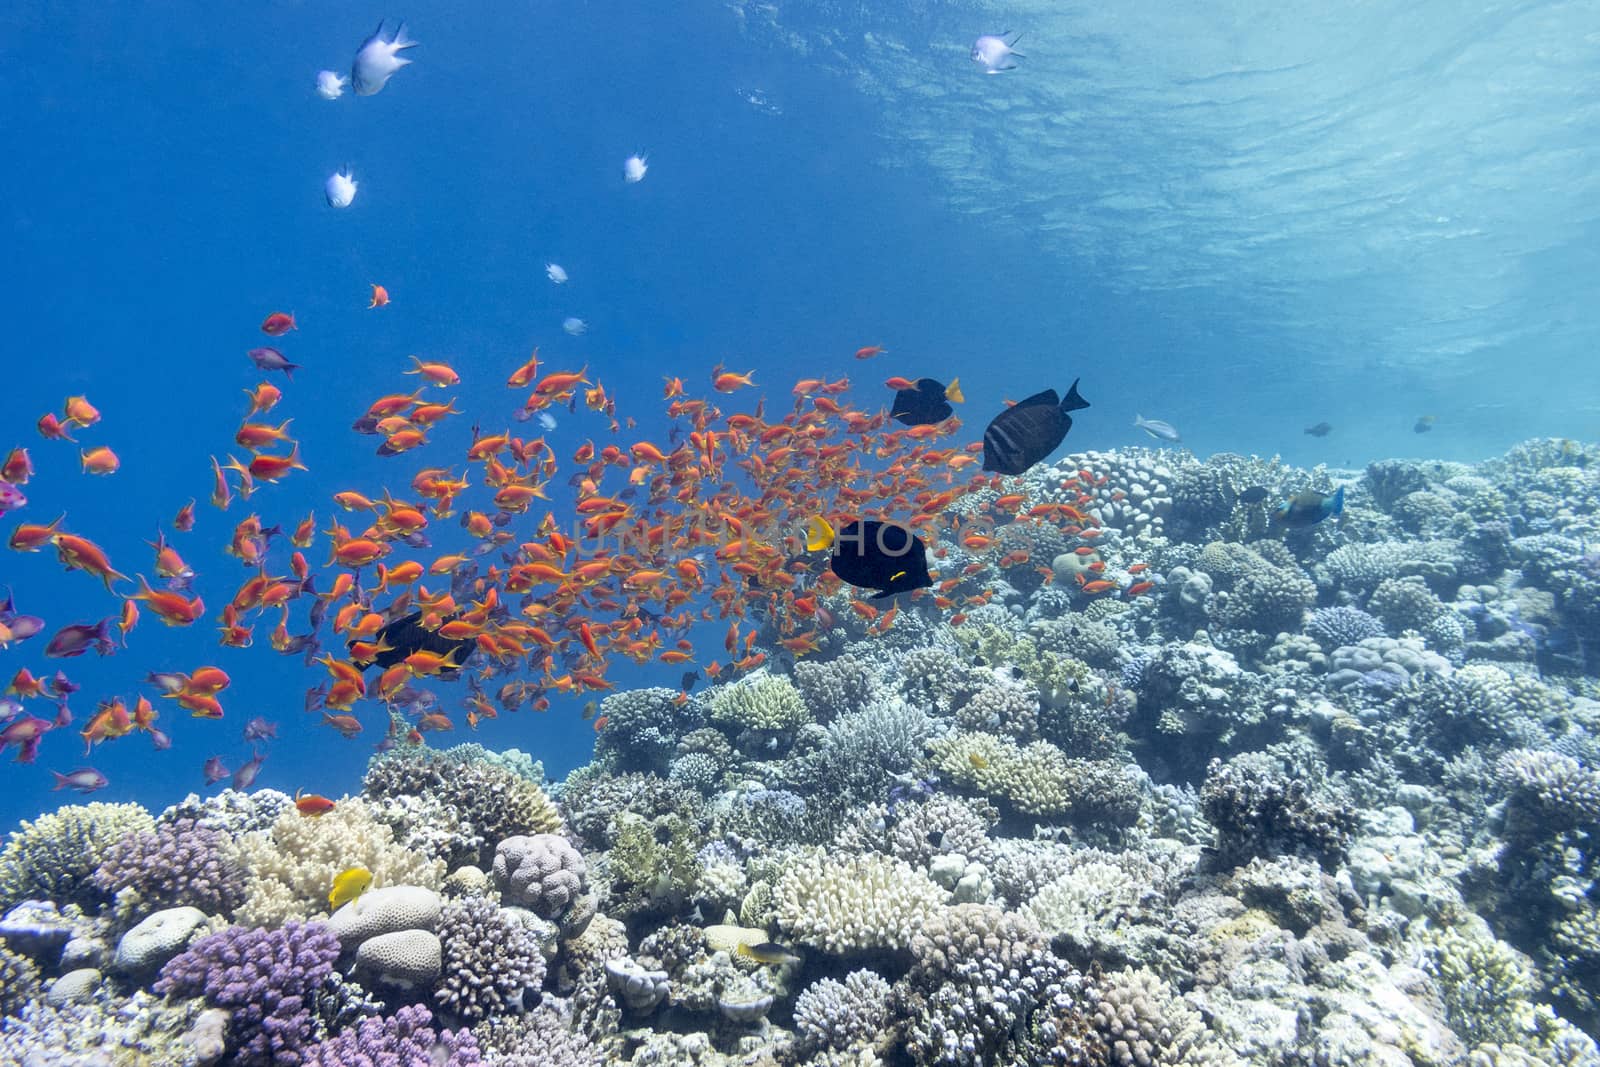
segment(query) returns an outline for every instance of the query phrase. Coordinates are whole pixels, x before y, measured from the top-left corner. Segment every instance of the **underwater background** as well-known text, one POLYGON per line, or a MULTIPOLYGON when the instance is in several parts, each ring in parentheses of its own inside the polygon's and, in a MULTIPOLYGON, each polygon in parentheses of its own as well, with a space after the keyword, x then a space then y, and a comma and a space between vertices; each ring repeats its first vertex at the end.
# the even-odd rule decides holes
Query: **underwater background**
POLYGON ((104 550, 125 582, 69 572, 53 534, 0 558, 0 684, 64 673, 75 692, 8 695, 0 863, 0 1050, 8 1062, 353 1062, 410 1041, 401 1061, 515 1062, 1600 1064, 1596 647, 1600 614, 1595 277, 1600 263, 1600 14, 1592 3, 1396 4, 985 4, 413 5, 405 11, 308 5, 8 5, 0 17, 8 270, 0 450, 32 469, 0 486, 3 532, 53 521, 104 550), (355 702, 360 734, 344 738, 306 691, 337 679, 310 654, 349 655, 333 620, 307 617, 343 573, 383 612, 373 568, 328 563, 335 523, 358 533, 380 513, 341 508, 338 492, 416 502, 423 467, 465 474, 472 486, 384 562, 467 553, 455 572, 462 607, 499 582, 513 618, 534 598, 559 648, 501 659, 469 726, 465 679, 412 678, 434 703, 355 702), (610 571, 581 601, 504 585, 521 544, 580 529, 602 490, 640 517, 695 512, 716 536, 610 571), (928 537, 935 587, 881 602, 833 589, 806 521, 871 513, 928 537), (1077 380, 1088 402, 1062 444, 1020 478, 984 475, 969 452, 1008 403, 1077 380), (306 467, 214 508, 212 460, 251 459, 235 435, 263 379, 306 467), (309 575, 280 616, 317 649, 274 650, 278 608, 245 608, 249 647, 218 647, 223 608, 252 574, 290 575, 291 535, 310 516, 309 575), (476 441, 504 430, 547 449, 513 465, 547 494, 482 537, 456 520, 496 510, 476 441), (125 635, 115 625, 160 536, 183 555, 204 615, 167 627, 149 599, 125 635), (454 409, 400 456, 351 427, 379 397, 416 391, 454 409), (960 382, 959 419, 926 440, 889 421, 889 375, 960 382), (362 42, 394 39, 401 15, 416 45, 379 93, 318 94, 318 71, 348 74, 362 42), (333 878, 354 869, 397 902, 371 928, 326 930, 333 878), (223 718, 192 717, 156 677, 224 669, 223 718), (537 411, 505 381, 536 349, 539 370, 587 376, 537 411), (236 941, 278 961, 244 995, 213 973, 236 941), (583 446, 652 444, 684 462, 628 456, 586 489, 583 446), (61 627, 107 620, 106 655, 45 656, 61 627), (160 718, 88 744, 97 711, 145 698, 160 718), (669 379, 721 409, 707 424, 662 396, 669 379), (969 54, 982 34, 1016 42, 993 75, 969 54), (265 571, 227 552, 254 513, 265 571), (454 368, 459 385, 408 376, 414 357, 454 368), (692 463, 705 477, 661 495, 647 485, 692 463), (1320 521, 1271 519, 1309 490, 1320 521), (264 345, 297 364, 292 377, 251 364, 264 345), (685 441, 715 425, 727 467, 685 441), (759 542, 755 578, 718 551, 759 542), (343 209, 325 193, 336 172, 359 183, 343 209), (96 446, 115 450, 115 474, 83 470, 96 446), (101 417, 72 423, 65 398, 87 397, 101 417), (326 815, 295 810, 297 791, 334 801, 326 815), (77 443, 40 437, 47 411, 77 443))

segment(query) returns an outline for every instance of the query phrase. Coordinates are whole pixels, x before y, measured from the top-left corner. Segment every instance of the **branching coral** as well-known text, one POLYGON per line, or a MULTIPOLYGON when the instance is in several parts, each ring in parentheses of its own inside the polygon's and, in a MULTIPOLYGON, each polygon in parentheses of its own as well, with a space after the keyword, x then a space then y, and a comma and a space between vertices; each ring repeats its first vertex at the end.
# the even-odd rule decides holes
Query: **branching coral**
POLYGON ((113 845, 92 877, 96 886, 111 896, 126 888, 137 894, 142 909, 146 911, 177 905, 192 905, 212 915, 228 916, 243 900, 244 872, 223 832, 196 823, 191 819, 182 818, 158 823, 153 831, 129 834, 113 845))
POLYGON ((292 922, 275 931, 232 927, 200 939, 164 967, 154 989, 159 994, 204 997, 209 1005, 230 1011, 230 1044, 237 1048, 235 1062, 250 1067, 257 1065, 295 1064, 314 1039, 314 1026, 308 998, 331 977, 340 949, 338 940, 325 924, 292 922))
POLYGON ((487 898, 476 897, 447 902, 440 914, 438 931, 443 950, 441 975, 433 993, 440 1006, 454 1017, 471 1022, 497 1014, 522 1011, 529 1002, 536 1002, 547 966, 538 940, 523 922, 487 898))
POLYGON ((28 898, 91 905, 104 898, 104 892, 90 877, 120 840, 129 834, 150 831, 155 823, 147 811, 138 804, 110 804, 97 802, 84 805, 70 805, 30 821, 24 821, 0 853, 0 911, 28 898))
POLYGON ((835 955, 909 946, 910 938, 944 901, 946 893, 926 876, 900 861, 882 855, 842 856, 813 852, 800 855, 786 868, 773 889, 773 907, 779 926, 799 942, 835 955))
POLYGON ((307 917, 327 913, 329 891, 335 875, 352 867, 363 867, 372 872, 374 885, 415 885, 437 890, 445 873, 444 864, 396 845, 391 828, 377 821, 365 803, 348 799, 318 818, 307 818, 292 809, 278 818, 270 832, 249 834, 239 843, 241 861, 250 873, 245 888, 245 901, 237 913, 243 923, 272 926, 294 917, 307 917))

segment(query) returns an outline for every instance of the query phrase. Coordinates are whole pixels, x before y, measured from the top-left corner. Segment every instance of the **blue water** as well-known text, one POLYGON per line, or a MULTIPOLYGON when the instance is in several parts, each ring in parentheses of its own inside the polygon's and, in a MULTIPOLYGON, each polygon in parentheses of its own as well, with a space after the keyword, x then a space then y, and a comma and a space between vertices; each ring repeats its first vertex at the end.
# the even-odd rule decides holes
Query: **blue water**
MULTIPOLYGON (((291 791, 352 792, 382 723, 347 743, 301 712, 302 693, 323 676, 271 651, 266 616, 249 651, 217 648, 214 615, 247 573, 220 546, 246 513, 291 526, 312 509, 326 529, 339 489, 406 494, 417 467, 458 462, 473 421, 501 430, 520 399, 502 381, 535 345, 549 368, 587 365, 648 437, 662 438, 661 375, 679 375, 703 393, 713 364, 750 370, 778 412, 795 377, 961 376, 972 434, 1000 401, 1081 378, 1090 401, 1069 448, 1144 443, 1134 413, 1174 421, 1198 454, 1229 449, 1352 468, 1391 455, 1478 459, 1532 434, 1596 434, 1593 294, 1599 93, 1594 56, 1563 44, 1593 16, 1583 4, 1499 4, 1464 15, 1445 4, 1373 4, 1337 18, 1303 6, 1237 4, 1202 24, 1153 3, 1006 12, 968 7, 857 10, 827 6, 410 4, 405 12, 301 5, 51 5, 20 1, 0 12, 0 128, 10 155, 3 205, 8 264, 0 448, 28 444, 38 469, 22 519, 45 522, 62 512, 128 573, 152 572, 147 541, 193 496, 200 524, 178 544, 212 613, 192 630, 167 630, 150 613, 115 657, 44 661, 41 638, 0 653, 0 675, 64 667, 78 683, 75 731, 104 696, 136 697, 145 672, 218 664, 233 676, 223 722, 189 720, 163 701, 172 750, 158 754, 138 735, 100 746, 87 761, 73 733, 47 738, 36 767, 4 765, 0 825, 55 806, 48 773, 93 763, 112 781, 96 798, 165 804, 200 786, 203 760, 248 758, 239 731, 256 714, 281 724, 259 782, 291 791), (209 507, 209 455, 226 456, 256 374, 243 353, 266 342, 302 365, 281 404, 310 468, 222 514, 209 507), (462 374, 457 417, 419 454, 384 461, 348 426, 378 394, 411 389, 408 356, 449 360, 462 374), (343 70, 380 17, 404 14, 419 46, 382 94, 325 101, 313 91, 318 69, 343 70), (80 475, 74 446, 38 439, 33 421, 82 392, 105 414, 81 440, 114 447, 124 468, 109 479, 80 475), (988 78, 965 55, 975 34, 1027 30, 1020 70, 988 78), (326 207, 322 181, 347 165, 361 185, 350 210, 326 207), (294 312, 301 329, 272 343, 257 325, 273 310, 294 312), (645 181, 624 183, 622 161, 637 150, 649 156, 645 181), (374 281, 392 294, 388 308, 365 308, 374 281), (890 349, 870 364, 851 358, 866 343, 890 349), (572 276, 559 288, 543 277, 550 259, 572 276), (590 322, 582 338, 561 332, 565 316, 590 322), (1439 416, 1433 434, 1412 434, 1420 414, 1439 416), (1300 431, 1323 419, 1336 430, 1321 440, 1300 431)), ((45 553, 0 558, 0 583, 51 627, 115 613, 119 602, 45 553)), ((530 750, 558 773, 586 760, 594 736, 572 698, 483 725, 475 740, 530 750)), ((550 438, 564 458, 585 438, 608 439, 598 416, 562 413, 550 438)), ((674 684, 680 668, 617 666, 618 685, 674 684)))

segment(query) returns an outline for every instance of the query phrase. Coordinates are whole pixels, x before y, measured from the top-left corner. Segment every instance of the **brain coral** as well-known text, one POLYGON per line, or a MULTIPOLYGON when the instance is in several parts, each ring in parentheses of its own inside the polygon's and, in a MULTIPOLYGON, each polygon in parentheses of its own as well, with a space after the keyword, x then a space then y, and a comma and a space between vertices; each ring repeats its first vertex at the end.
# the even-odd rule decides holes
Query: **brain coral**
POLYGON ((926 876, 903 862, 883 855, 841 856, 813 850, 800 853, 784 870, 773 889, 773 907, 779 926, 798 942, 835 955, 908 947, 911 937, 945 900, 946 893, 926 876))
POLYGON ((334 876, 351 867, 364 867, 372 872, 374 888, 389 885, 415 885, 438 890, 446 870, 443 863, 396 845, 391 828, 377 821, 366 803, 353 799, 340 802, 333 810, 317 818, 306 818, 291 808, 274 823, 270 832, 247 834, 239 843, 241 860, 249 872, 244 901, 237 914, 241 922, 258 926, 275 926, 290 918, 326 914, 329 890, 334 876))
POLYGON ((155 823, 147 811, 138 804, 110 804, 97 802, 84 805, 69 805, 31 821, 24 821, 0 853, 0 911, 28 898, 51 900, 61 905, 75 903, 91 905, 104 897, 90 877, 118 841, 128 834, 149 831, 155 823))

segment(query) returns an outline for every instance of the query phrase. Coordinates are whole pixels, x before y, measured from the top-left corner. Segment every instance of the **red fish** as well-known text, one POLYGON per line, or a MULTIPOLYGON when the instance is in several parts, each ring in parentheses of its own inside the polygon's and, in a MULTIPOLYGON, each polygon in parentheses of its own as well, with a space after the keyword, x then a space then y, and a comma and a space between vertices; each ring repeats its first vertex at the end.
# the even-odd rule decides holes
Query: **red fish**
POLYGON ((268 315, 261 325, 261 331, 269 336, 276 337, 280 336, 291 330, 298 329, 292 313, 275 312, 268 315))

